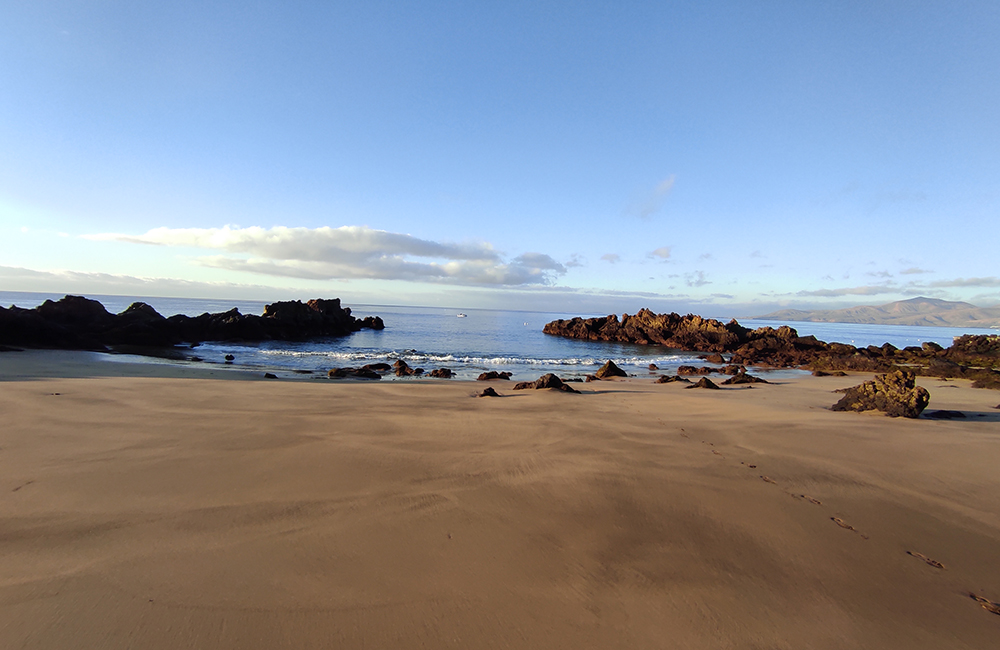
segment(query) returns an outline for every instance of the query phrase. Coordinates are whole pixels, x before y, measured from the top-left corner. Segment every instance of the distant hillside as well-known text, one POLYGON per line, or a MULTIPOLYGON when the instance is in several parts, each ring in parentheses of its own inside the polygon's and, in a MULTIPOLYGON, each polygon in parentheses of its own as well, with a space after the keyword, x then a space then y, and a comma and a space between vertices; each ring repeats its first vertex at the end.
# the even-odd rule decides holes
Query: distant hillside
POLYGON ((966 327, 987 328, 1000 326, 1000 307, 982 308, 963 302, 954 302, 923 297, 916 297, 879 306, 862 306, 833 310, 817 310, 809 311, 794 309, 783 310, 751 318, 766 320, 851 323, 889 325, 966 327))

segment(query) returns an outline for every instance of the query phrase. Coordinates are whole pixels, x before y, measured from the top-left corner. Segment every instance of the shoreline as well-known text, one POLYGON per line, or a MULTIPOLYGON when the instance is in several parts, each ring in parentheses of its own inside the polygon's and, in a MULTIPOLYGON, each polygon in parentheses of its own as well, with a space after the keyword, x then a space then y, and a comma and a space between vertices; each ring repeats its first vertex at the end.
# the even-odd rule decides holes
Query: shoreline
POLYGON ((9 353, 0 354, 0 405, 5 415, 0 450, 0 642, 17 648, 88 647, 129 648, 419 647, 660 648, 774 647, 989 648, 996 643, 1000 619, 968 594, 1000 602, 1000 475, 1000 413, 996 393, 971 388, 968 381, 917 377, 931 392, 931 409, 963 410, 966 420, 901 419, 828 410, 842 389, 871 374, 782 380, 774 385, 706 391, 634 378, 573 385, 583 394, 511 389, 513 383, 446 380, 379 382, 243 381, 236 372, 88 361, 83 352, 41 351, 12 372, 9 353), (501 392, 502 398, 475 398, 485 384, 501 392))

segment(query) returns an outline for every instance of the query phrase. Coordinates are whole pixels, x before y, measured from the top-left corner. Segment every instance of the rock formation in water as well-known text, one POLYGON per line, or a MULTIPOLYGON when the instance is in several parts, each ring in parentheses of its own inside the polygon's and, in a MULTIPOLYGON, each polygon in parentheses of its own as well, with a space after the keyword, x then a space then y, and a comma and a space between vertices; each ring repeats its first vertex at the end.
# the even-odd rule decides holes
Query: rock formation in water
POLYGON ((111 314, 97 301, 78 296, 67 296, 57 301, 48 300, 34 309, 25 309, 14 306, 0 309, 0 343, 45 348, 102 350, 110 346, 167 347, 185 343, 191 344, 206 341, 301 341, 324 337, 340 337, 365 328, 378 330, 385 329, 380 317, 370 317, 360 320, 352 316, 350 308, 342 308, 339 299, 277 302, 266 306, 262 316, 243 315, 235 308, 226 312, 196 316, 177 315, 165 318, 147 304, 136 301, 120 314, 111 314))
MULTIPOLYGON (((846 370, 868 372, 888 372, 905 365, 921 375, 972 379, 975 387, 1000 389, 1000 335, 965 335, 955 338, 951 347, 945 348, 930 342, 900 350, 890 344, 860 348, 848 344, 823 342, 812 336, 799 336, 796 330, 788 326, 747 329, 734 320, 727 323, 694 315, 658 314, 644 309, 632 316, 626 314, 619 320, 615 314, 598 318, 558 320, 546 324, 543 330, 546 334, 590 341, 604 341, 663 346, 685 351, 708 353, 717 363, 723 353, 731 355, 728 362, 736 366, 803 367, 819 371, 846 370)), ((685 367, 682 375, 692 370, 685 367)))

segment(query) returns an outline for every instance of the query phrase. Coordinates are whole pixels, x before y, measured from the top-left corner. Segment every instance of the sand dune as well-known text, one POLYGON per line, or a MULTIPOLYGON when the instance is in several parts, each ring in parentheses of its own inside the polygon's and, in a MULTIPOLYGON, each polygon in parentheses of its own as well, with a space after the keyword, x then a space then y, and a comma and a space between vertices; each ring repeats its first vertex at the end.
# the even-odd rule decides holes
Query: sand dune
POLYGON ((496 386, 503 398, 475 398, 479 382, 345 383, 306 381, 233 381, 207 378, 106 376, 108 368, 67 378, 43 377, 40 368, 2 356, 0 389, 0 645, 9 648, 995 648, 1000 638, 1000 618, 968 595, 1000 602, 1000 413, 996 393, 972 389, 962 381, 924 380, 935 408, 965 411, 966 421, 900 420, 825 410, 838 397, 829 391, 868 378, 807 378, 748 389, 691 391, 642 379, 584 384, 579 395, 496 386))

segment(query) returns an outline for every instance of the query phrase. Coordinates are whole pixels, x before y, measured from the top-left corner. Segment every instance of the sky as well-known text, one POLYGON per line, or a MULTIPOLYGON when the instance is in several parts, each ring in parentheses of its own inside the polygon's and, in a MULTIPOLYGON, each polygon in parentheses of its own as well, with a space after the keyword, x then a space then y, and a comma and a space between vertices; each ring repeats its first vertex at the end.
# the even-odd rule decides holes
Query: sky
POLYGON ((86 1, 6 0, 0 22, 0 289, 10 291, 256 299, 342 297, 346 302, 605 313, 640 309, 751 316, 782 308, 833 308, 926 296, 990 306, 1000 303, 1000 10, 997 1, 942 1, 468 2, 86 1))

